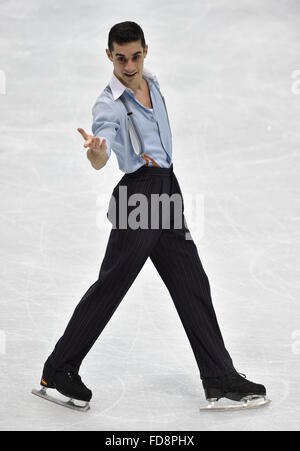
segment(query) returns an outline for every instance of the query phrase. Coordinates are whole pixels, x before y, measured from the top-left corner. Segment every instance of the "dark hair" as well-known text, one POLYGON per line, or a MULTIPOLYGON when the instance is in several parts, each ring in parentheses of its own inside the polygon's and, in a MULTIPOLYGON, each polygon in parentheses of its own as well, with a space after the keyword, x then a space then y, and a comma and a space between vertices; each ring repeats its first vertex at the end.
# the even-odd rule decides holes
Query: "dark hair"
POLYGON ((131 42, 141 40, 141 44, 144 52, 145 48, 145 40, 143 31, 141 27, 137 23, 129 21, 125 21, 114 25, 110 30, 108 38, 108 47, 111 54, 114 50, 114 42, 120 45, 131 42))

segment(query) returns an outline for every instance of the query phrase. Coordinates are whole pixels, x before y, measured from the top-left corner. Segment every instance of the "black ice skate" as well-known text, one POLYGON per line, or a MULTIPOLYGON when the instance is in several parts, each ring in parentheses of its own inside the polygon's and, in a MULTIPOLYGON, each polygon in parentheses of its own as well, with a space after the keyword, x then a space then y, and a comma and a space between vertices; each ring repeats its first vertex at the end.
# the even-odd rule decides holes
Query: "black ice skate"
POLYGON ((206 398, 209 402, 208 406, 199 409, 202 411, 205 410, 224 410, 243 409, 260 407, 268 404, 271 402, 266 395, 266 390, 264 386, 259 384, 256 384, 247 380, 245 375, 241 376, 238 372, 233 372, 222 377, 214 378, 204 378, 202 382, 206 398), (216 404, 221 398, 225 398, 238 402, 235 404, 226 404, 226 402, 221 404, 216 404))
POLYGON ((40 384, 43 388, 39 390, 32 389, 32 394, 36 395, 55 403, 78 411, 86 411, 90 409, 89 403, 92 397, 92 393, 83 383, 80 376, 75 372, 68 372, 58 371, 54 373, 46 363, 44 367, 43 373, 40 384), (67 401, 58 399, 47 394, 47 389, 56 389, 61 394, 70 399, 67 401))

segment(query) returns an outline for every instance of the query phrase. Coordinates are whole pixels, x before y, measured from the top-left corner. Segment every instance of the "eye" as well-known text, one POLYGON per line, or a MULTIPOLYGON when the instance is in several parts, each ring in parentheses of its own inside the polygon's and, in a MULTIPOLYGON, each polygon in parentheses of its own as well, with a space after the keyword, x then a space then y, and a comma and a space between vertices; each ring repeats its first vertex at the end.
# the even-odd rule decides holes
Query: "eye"
MULTIPOLYGON (((123 61, 124 63, 124 59, 125 58, 122 57, 118 58, 118 61, 122 63, 123 61)), ((134 60, 140 58, 140 55, 137 55, 133 57, 134 60)))

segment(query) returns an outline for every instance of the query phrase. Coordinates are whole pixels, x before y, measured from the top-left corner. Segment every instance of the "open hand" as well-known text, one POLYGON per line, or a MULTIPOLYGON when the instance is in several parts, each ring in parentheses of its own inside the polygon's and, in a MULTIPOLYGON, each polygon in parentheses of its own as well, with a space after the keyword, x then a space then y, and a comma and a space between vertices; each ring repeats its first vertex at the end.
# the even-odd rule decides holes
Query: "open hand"
POLYGON ((103 138, 102 142, 100 142, 100 138, 96 137, 92 135, 88 135, 82 128, 77 128, 78 132, 82 135, 85 140, 84 148, 88 148, 88 155, 90 151, 92 154, 103 153, 103 150, 107 150, 106 138, 103 138))

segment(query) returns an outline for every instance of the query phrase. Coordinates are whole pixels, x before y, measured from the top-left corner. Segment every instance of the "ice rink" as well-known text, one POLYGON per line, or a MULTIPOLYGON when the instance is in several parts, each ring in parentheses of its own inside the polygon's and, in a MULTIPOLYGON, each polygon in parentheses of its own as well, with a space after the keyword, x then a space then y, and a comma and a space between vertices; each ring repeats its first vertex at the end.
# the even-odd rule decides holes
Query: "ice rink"
POLYGON ((0 357, 0 430, 105 431, 184 431, 257 431, 300 430, 300 328, 299 271, 300 232, 299 177, 300 119, 300 4, 298 0, 225 0, 150 1, 42 0, 0 0, 0 174, 1 254, 0 357), (206 404, 195 358, 169 292, 149 259, 82 365, 81 376, 94 393, 89 413, 75 412, 34 397, 30 389, 38 388, 43 364, 62 334, 75 307, 89 286, 96 281, 111 228, 106 213, 112 190, 122 176, 114 152, 104 170, 96 171, 90 165, 77 126, 91 133, 92 106, 111 78, 113 67, 105 52, 109 30, 115 24, 127 20, 136 22, 142 27, 149 50, 144 66, 156 74, 167 103, 173 138, 173 164, 185 201, 185 215, 211 286, 214 305, 225 342, 237 369, 253 381, 265 384, 273 404, 259 410, 236 412, 199 412, 199 407, 206 404))

